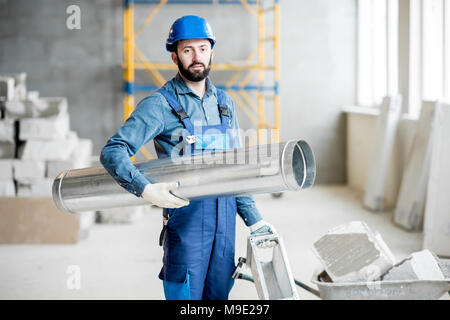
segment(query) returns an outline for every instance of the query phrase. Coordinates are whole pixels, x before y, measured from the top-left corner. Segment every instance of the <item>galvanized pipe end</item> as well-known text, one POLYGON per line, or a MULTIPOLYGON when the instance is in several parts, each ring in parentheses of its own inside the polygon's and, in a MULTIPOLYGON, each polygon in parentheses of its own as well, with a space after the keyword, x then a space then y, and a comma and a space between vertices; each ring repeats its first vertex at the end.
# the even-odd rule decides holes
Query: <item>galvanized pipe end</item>
POLYGON ((59 174, 58 175, 55 179, 52 186, 52 194, 54 202, 57 207, 60 211, 70 213, 74 213, 65 206, 62 198, 61 191, 62 185, 64 178, 69 171, 64 171, 59 174))
POLYGON ((307 142, 303 140, 292 140, 287 142, 284 148, 281 160, 282 166, 282 174, 285 181, 290 190, 297 190, 309 188, 314 184, 316 173, 316 167, 314 155, 311 148, 307 142))

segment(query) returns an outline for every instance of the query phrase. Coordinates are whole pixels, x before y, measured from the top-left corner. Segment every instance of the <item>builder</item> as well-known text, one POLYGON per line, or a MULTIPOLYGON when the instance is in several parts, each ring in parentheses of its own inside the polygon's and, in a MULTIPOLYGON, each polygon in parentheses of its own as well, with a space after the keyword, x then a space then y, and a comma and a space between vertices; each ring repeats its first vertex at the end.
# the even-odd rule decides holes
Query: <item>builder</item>
POLYGON ((215 38, 209 25, 205 19, 197 16, 184 16, 173 23, 165 47, 171 54, 172 61, 178 66, 179 73, 155 93, 143 99, 125 123, 103 148, 100 160, 106 169, 120 185, 130 192, 149 201, 153 204, 163 208, 164 227, 159 241, 164 243, 163 266, 159 276, 163 283, 166 299, 227 299, 234 282, 232 275, 235 268, 234 258, 235 248, 235 225, 237 212, 253 234, 258 233, 273 232, 273 227, 262 219, 251 196, 231 197, 191 201, 174 196, 170 191, 178 187, 178 182, 165 183, 152 181, 135 167, 129 158, 135 154, 141 147, 153 139, 158 157, 171 157, 240 147, 239 129, 233 101, 229 95, 215 87, 208 77, 214 55, 215 38))

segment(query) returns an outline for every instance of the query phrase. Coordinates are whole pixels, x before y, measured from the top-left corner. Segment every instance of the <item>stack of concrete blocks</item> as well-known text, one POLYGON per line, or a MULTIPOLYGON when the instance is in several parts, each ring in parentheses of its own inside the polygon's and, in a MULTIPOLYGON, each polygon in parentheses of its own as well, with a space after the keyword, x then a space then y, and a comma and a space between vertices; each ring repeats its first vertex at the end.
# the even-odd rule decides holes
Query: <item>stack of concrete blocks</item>
POLYGON ((19 113, 19 108, 9 111, 19 118, 18 137, 19 145, 17 150, 17 154, 19 159, 14 161, 14 177, 17 183, 17 195, 20 197, 51 197, 51 188, 54 177, 47 175, 47 165, 53 161, 70 161, 71 157, 75 157, 77 153, 75 150, 79 144, 79 140, 75 132, 70 132, 68 110, 66 98, 38 98, 39 103, 34 104, 34 107, 27 110, 23 113, 19 113), (31 116, 27 113, 31 110, 31 116))
POLYGON ((0 197, 13 197, 16 195, 15 184, 13 178, 13 160, 16 154, 16 123, 15 118, 7 117, 6 107, 17 102, 26 100, 26 73, 20 73, 18 74, 0 74, 0 197))
MULTIPOLYGON (((76 132, 70 130, 70 123, 67 99, 63 97, 40 97, 38 91, 26 91, 26 74, 0 74, 1 117, 0 122, 0 197, 27 197, 35 198, 52 197, 52 185, 54 179, 61 171, 78 168, 89 167, 92 154, 92 141, 87 139, 79 139, 76 132)), ((95 211, 80 214, 80 231, 84 232, 95 220, 95 211)))

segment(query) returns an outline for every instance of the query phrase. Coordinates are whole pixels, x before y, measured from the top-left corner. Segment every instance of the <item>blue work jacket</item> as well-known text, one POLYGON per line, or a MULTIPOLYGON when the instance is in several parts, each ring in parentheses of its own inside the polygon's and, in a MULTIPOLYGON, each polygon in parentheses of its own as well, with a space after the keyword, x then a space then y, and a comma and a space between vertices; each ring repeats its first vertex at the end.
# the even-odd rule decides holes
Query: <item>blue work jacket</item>
MULTIPOLYGON (((153 139, 160 154, 170 155, 174 144, 178 143, 179 136, 175 132, 181 132, 184 126, 165 99, 160 93, 155 93, 140 101, 135 110, 117 132, 108 141, 102 150, 100 160, 103 166, 119 184, 129 192, 140 197, 146 185, 155 182, 136 168, 130 159, 144 145, 153 139)), ((203 125, 217 125, 221 123, 219 114, 216 89, 208 77, 206 80, 206 91, 202 100, 189 88, 181 77, 178 75, 164 85, 165 90, 173 92, 193 122, 203 125)), ((252 196, 236 197, 238 214, 243 220, 248 227, 262 219, 252 196)), ((230 113, 230 124, 233 131, 237 133, 236 141, 237 147, 242 146, 241 140, 238 134, 239 127, 233 100, 226 93, 227 103, 230 113)))

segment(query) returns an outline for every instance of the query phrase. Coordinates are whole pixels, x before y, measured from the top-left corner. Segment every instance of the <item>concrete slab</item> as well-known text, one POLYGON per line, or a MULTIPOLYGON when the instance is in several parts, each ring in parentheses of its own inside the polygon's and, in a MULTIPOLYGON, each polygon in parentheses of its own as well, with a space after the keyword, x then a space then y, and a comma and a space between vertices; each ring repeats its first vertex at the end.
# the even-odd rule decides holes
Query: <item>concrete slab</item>
POLYGON ((431 135, 434 118, 436 102, 425 101, 422 105, 421 114, 418 123, 416 132, 404 171, 397 201, 394 217, 394 222, 400 226, 408 230, 418 230, 422 228, 429 173, 430 165, 432 135, 431 135))
POLYGON ((418 252, 412 253, 409 257, 397 264, 386 273, 381 279, 382 281, 403 280, 444 280, 445 278, 444 274, 439 265, 439 260, 433 253, 428 250, 423 250, 418 252))
POLYGON ((355 221, 336 227, 332 229, 313 244, 313 249, 322 265, 333 282, 347 282, 370 281, 377 279, 395 264, 395 258, 379 234, 374 233, 364 222, 358 221, 355 221))
POLYGON ((391 155, 401 111, 402 99, 400 95, 389 97, 385 97, 380 108, 380 114, 377 123, 375 135, 375 142, 372 148, 370 168, 367 177, 363 205, 367 208, 375 212, 383 210, 385 203, 385 190, 391 155))

